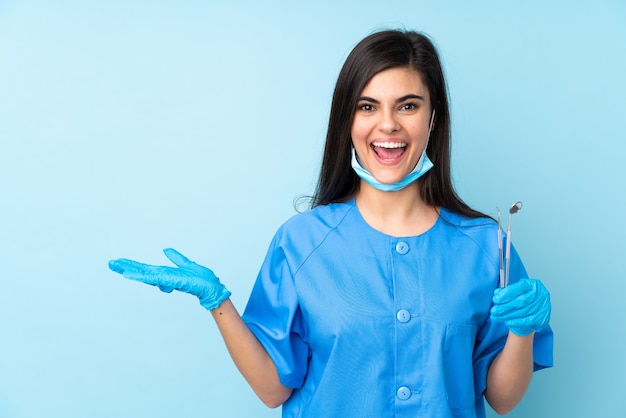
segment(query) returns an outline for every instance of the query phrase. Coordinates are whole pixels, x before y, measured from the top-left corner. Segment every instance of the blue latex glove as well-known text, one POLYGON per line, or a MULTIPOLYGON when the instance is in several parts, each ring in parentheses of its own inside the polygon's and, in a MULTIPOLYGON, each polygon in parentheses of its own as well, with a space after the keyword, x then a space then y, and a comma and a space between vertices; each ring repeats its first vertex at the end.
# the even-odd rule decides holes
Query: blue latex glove
POLYGON ((122 274, 125 278, 142 282, 159 287, 163 291, 168 293, 177 290, 197 296, 202 306, 209 310, 219 307, 222 301, 228 298, 231 294, 210 269, 197 264, 173 249, 169 248, 164 250, 165 255, 178 267, 160 266, 149 265, 126 259, 111 260, 108 267, 115 272, 122 274))
POLYGON ((493 320, 505 323, 513 333, 519 336, 525 336, 535 331, 539 331, 549 325, 551 310, 551 305, 549 293, 540 280, 531 279, 523 279, 504 288, 499 288, 495 290, 493 298, 494 305, 491 309, 491 317, 493 320))

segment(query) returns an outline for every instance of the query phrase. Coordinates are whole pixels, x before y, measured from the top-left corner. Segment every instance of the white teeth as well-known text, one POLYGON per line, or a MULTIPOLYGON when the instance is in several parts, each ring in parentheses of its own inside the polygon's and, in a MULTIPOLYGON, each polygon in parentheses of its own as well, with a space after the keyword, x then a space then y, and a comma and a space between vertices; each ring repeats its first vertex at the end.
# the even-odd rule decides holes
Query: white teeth
POLYGON ((391 149, 396 148, 401 148, 406 147, 406 143, 392 142, 375 142, 374 141, 373 146, 378 147, 391 149))

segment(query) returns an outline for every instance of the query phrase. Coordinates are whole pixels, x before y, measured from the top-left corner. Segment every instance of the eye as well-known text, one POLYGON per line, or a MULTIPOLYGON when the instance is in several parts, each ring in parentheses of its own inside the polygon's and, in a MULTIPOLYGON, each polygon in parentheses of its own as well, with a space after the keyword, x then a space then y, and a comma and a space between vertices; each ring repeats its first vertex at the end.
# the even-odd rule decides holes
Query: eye
POLYGON ((371 104, 367 103, 363 103, 358 106, 358 110, 364 111, 366 112, 370 112, 374 110, 374 108, 371 104))
POLYGON ((400 110, 409 111, 410 111, 414 110, 418 108, 417 104, 413 103, 406 103, 401 106, 400 110))

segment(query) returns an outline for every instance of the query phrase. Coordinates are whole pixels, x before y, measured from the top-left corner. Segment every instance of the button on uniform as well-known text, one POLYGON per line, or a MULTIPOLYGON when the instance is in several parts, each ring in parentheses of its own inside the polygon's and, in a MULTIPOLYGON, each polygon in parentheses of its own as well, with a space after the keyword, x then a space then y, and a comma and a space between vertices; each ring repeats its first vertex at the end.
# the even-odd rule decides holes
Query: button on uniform
POLYGON ((406 242, 402 241, 401 241, 397 243, 395 248, 398 254, 399 253, 401 255, 407 254, 409 250, 409 246, 406 242))
POLYGON ((403 386, 397 389, 397 397, 401 400, 406 400, 410 398, 411 396, 411 390, 407 387, 403 386))
POLYGON ((402 323, 405 323, 410 321, 411 317, 410 312, 404 309, 397 311, 397 320, 402 323))

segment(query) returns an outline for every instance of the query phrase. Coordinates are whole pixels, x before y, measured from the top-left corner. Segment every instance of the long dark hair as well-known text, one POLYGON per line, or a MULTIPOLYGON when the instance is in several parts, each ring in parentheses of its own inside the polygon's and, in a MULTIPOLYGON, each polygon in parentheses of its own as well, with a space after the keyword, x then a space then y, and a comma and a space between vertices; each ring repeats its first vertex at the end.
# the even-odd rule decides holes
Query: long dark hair
POLYGON ((316 190, 311 203, 312 207, 350 200, 358 190, 360 180, 351 167, 351 128, 360 94, 374 75, 387 69, 401 67, 413 69, 419 72, 428 88, 432 106, 436 113, 434 127, 426 152, 435 166, 419 179, 422 198, 429 205, 443 207, 469 217, 481 217, 486 215, 472 209, 459 198, 452 185, 450 169, 450 120, 448 100, 445 78, 436 48, 426 35, 412 31, 388 30, 371 34, 358 43, 349 55, 339 74, 333 96, 321 170, 316 190))

